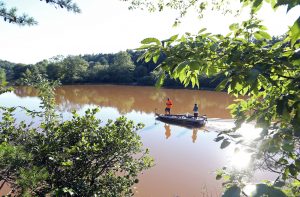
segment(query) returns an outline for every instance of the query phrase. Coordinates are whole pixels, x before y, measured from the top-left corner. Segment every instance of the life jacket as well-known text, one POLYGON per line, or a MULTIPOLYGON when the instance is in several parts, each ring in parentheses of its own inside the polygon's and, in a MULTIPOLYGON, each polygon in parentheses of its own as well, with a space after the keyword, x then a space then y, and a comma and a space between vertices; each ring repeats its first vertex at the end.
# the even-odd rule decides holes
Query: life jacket
POLYGON ((173 100, 167 100, 166 103, 167 108, 171 108, 173 104, 172 101, 173 100))

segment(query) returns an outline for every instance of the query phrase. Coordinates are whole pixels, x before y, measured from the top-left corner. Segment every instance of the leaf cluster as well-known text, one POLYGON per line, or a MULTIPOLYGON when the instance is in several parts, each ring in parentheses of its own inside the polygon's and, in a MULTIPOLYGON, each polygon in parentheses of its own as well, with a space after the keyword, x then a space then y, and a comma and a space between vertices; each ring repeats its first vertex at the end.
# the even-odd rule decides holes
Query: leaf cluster
POLYGON ((6 74, 4 69, 0 68, 0 94, 2 94, 6 92, 8 92, 12 90, 12 88, 7 87, 6 74))
POLYGON ((299 0, 241 0, 237 1, 227 0, 211 0, 213 1, 205 0, 121 0, 129 3, 129 10, 136 9, 147 10, 150 12, 157 12, 155 11, 161 12, 167 10, 175 10, 179 12, 177 18, 175 19, 174 26, 175 26, 181 23, 181 19, 189 12, 195 11, 201 19, 204 15, 206 10, 210 10, 221 11, 224 15, 228 13, 238 15, 242 10, 242 8, 234 9, 234 3, 239 2, 242 7, 250 7, 251 11, 251 15, 257 13, 261 8, 264 3, 269 4, 273 9, 277 9, 280 6, 287 6, 287 12, 299 5, 299 0))
MULTIPOLYGON (((121 117, 114 121, 109 121, 104 125, 96 118, 97 108, 87 110, 83 116, 79 116, 74 110, 72 119, 63 122, 58 120, 57 116, 52 112, 54 88, 52 84, 46 80, 37 77, 39 84, 33 83, 35 80, 28 80, 28 82, 33 84, 39 91, 39 96, 43 103, 41 106, 44 110, 41 114, 44 120, 35 126, 26 123, 25 121, 17 122, 13 115, 17 107, 7 108, 1 108, 2 112, 2 119, 0 123, 0 179, 12 186, 17 196, 44 196, 48 195, 53 196, 131 196, 134 192, 131 187, 138 182, 137 175, 142 171, 152 166, 153 160, 149 157, 148 150, 144 150, 139 136, 136 131, 142 128, 141 124, 135 125, 132 121, 128 121, 125 117, 121 117)), ((29 113, 29 117, 34 114, 39 112, 29 113)))
MULTIPOLYGON (((141 49, 147 50, 142 57, 147 61, 158 59, 161 54, 167 57, 157 68, 162 74, 158 83, 162 83, 165 76, 169 75, 186 85, 190 84, 200 86, 197 82, 199 76, 211 76, 217 79, 223 76, 223 80, 216 89, 225 90, 238 98, 235 103, 229 107, 235 120, 235 128, 229 131, 222 132, 215 141, 222 141, 221 148, 225 148, 233 141, 239 144, 243 144, 242 138, 236 132, 244 122, 253 122, 256 127, 262 128, 261 136, 252 143, 247 145, 252 153, 253 160, 257 168, 269 170, 278 174, 278 179, 286 183, 290 188, 290 184, 298 184, 299 180, 300 138, 300 107, 300 53, 299 32, 300 28, 298 19, 287 33, 279 40, 273 40, 259 20, 253 16, 240 24, 232 24, 230 28, 231 32, 227 36, 207 34, 204 28, 196 35, 187 34, 180 36, 176 35, 162 42, 154 38, 143 39, 141 49)), ((241 194, 244 184, 235 185, 229 190, 231 196, 234 192, 241 194)), ((270 190, 269 186, 257 186, 266 192, 270 190)))

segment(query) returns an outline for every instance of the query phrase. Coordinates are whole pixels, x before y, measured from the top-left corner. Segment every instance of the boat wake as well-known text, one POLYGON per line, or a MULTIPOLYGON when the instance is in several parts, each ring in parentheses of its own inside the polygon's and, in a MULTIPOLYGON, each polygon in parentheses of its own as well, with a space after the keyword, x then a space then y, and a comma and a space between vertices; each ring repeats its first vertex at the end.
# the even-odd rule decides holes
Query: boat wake
POLYGON ((234 127, 234 119, 229 119, 213 118, 209 118, 208 117, 207 122, 204 128, 204 129, 208 131, 218 132, 218 133, 225 130, 228 130, 234 127))

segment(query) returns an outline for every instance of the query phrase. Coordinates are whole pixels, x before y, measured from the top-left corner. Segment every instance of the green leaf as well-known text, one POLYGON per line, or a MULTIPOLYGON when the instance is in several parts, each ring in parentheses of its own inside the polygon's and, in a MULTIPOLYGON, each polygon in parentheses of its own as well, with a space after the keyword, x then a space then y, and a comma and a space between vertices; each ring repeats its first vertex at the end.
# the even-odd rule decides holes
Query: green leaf
POLYGON ((300 169, 300 158, 296 160, 295 163, 296 167, 300 169))
POLYGON ((224 141, 223 139, 223 143, 222 141, 220 148, 223 149, 227 147, 230 143, 226 138, 224 141))
POLYGON ((263 38, 259 33, 254 33, 254 35, 255 39, 260 40, 264 39, 263 38))
POLYGON ((150 54, 146 54, 145 56, 145 60, 144 58, 145 62, 147 62, 151 61, 152 58, 150 54))
POLYGON ((255 13, 261 8, 263 0, 255 0, 252 5, 252 12, 255 13))
POLYGON ((231 187, 226 190, 222 196, 223 197, 240 197, 241 191, 241 189, 237 186, 235 185, 231 187))
POLYGON ((184 62, 179 63, 177 67, 176 65, 176 69, 175 67, 174 72, 178 72, 178 73, 182 72, 182 70, 186 68, 187 65, 188 67, 189 61, 182 61, 184 62))
POLYGON ((280 158, 278 162, 280 164, 284 165, 288 164, 288 161, 286 159, 282 158, 280 158))
POLYGON ((239 24, 238 23, 234 23, 230 25, 229 28, 229 29, 233 31, 238 29, 239 28, 239 24))
POLYGON ((180 39, 180 42, 184 43, 185 41, 186 43, 186 39, 184 35, 182 35, 180 39))
POLYGON ((271 4, 272 8, 276 9, 275 8, 275 6, 277 2, 277 0, 269 0, 270 2, 269 3, 271 4))
POLYGON ((282 174, 282 178, 283 180, 287 180, 287 178, 289 175, 289 168, 285 168, 284 172, 282 174))
POLYGON ((250 1, 248 0, 243 0, 245 1, 241 1, 239 2, 243 2, 243 7, 245 7, 249 5, 250 3, 250 1))
POLYGON ((190 61, 189 64, 190 70, 195 71, 195 70, 199 70, 200 66, 198 62, 192 61, 190 61))
POLYGON ((295 22, 291 28, 289 34, 291 38, 291 45, 293 46, 300 37, 300 16, 295 22))
POLYGON ((296 166, 294 164, 290 164, 292 165, 289 165, 289 171, 292 176, 297 176, 298 172, 296 166))
POLYGON ((157 81, 156 82, 155 86, 157 87, 161 87, 163 83, 165 78, 165 74, 163 72, 159 77, 157 81))
POLYGON ((256 33, 255 31, 255 35, 254 33, 255 38, 261 40, 261 39, 265 39, 270 40, 272 38, 267 32, 263 31, 257 31, 256 33))
POLYGON ((179 78, 180 82, 183 82, 186 78, 187 77, 185 72, 182 72, 179 74, 179 78))
POLYGON ((217 142, 225 138, 222 136, 218 136, 220 137, 215 138, 214 141, 217 142))
POLYGON ((191 77, 192 88, 193 87, 194 87, 196 83, 196 78, 195 77, 191 77))
POLYGON ((142 44, 147 44, 156 43, 157 45, 161 45, 161 43, 158 39, 154 38, 147 38, 141 41, 142 44))
POLYGON ((294 52, 291 50, 289 50, 284 52, 280 55, 283 57, 289 57, 294 55, 294 52))
POLYGON ((285 184, 285 182, 283 181, 276 181, 273 186, 276 187, 283 187, 285 184))
POLYGON ((283 42, 280 41, 276 42, 276 43, 272 45, 271 49, 276 49, 280 47, 281 45, 282 47, 282 43, 283 42))
POLYGON ((228 79, 225 79, 221 82, 220 82, 216 88, 217 92, 218 91, 224 90, 228 82, 228 79))
POLYGON ((234 88, 236 89, 234 90, 241 91, 244 87, 244 86, 238 82, 237 82, 234 88))
POLYGON ((160 51, 156 52, 152 59, 153 59, 153 62, 156 63, 157 63, 158 60, 160 56, 160 51))
POLYGON ((143 45, 138 48, 136 49, 139 50, 143 50, 148 49, 154 45, 143 45))
POLYGON ((296 6, 299 5, 299 0, 277 0, 277 2, 274 7, 275 8, 279 6, 285 5, 289 5, 287 7, 287 12, 289 11, 296 6))
POLYGON ((210 48, 211 51, 216 51, 218 49, 218 45, 215 43, 211 45, 210 48))
POLYGON ((293 60, 291 61, 292 65, 296 66, 299 65, 300 65, 300 59, 296 60, 293 60))
POLYGON ((178 34, 176 35, 171 36, 169 40, 171 41, 175 41, 178 37, 178 34))
POLYGON ((199 30, 198 33, 199 34, 200 34, 205 31, 207 30, 207 28, 203 28, 199 30))

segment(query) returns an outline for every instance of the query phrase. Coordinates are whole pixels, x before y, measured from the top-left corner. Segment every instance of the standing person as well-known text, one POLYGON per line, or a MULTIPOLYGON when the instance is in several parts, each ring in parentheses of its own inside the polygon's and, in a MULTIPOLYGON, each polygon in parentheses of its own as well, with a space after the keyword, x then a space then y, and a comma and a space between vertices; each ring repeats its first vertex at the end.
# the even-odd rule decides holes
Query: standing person
POLYGON ((169 99, 171 98, 167 98, 165 112, 165 114, 169 114, 170 115, 171 108, 173 104, 172 100, 169 99))
POLYGON ((194 115, 195 120, 197 118, 199 113, 197 104, 195 104, 193 109, 194 115))

